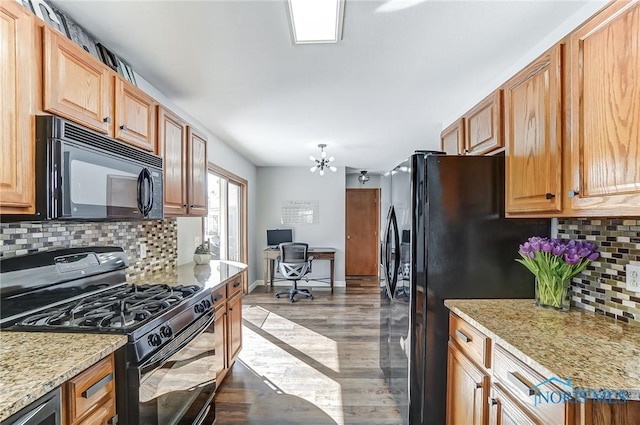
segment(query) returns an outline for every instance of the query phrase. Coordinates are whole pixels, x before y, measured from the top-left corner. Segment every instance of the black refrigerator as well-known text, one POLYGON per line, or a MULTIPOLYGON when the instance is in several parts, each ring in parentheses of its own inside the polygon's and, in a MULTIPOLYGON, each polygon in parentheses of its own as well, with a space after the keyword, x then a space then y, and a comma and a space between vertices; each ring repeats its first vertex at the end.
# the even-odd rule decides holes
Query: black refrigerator
POLYGON ((550 236, 550 221, 546 219, 505 219, 504 214, 504 156, 447 156, 437 152, 418 151, 408 159, 383 176, 381 180, 381 213, 383 217, 381 252, 380 366, 403 415, 405 425, 445 425, 447 354, 449 311, 444 305, 444 299, 505 298, 534 298, 534 281, 531 273, 515 261, 519 245, 531 236, 550 236))

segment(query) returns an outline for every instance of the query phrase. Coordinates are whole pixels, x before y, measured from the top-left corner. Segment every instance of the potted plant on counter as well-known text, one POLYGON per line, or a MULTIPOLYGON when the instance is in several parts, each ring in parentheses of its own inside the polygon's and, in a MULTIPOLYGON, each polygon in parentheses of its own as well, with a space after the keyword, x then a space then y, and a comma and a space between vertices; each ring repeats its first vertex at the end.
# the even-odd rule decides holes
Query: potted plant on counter
POLYGON ((193 259, 196 264, 208 264, 211 260, 211 254, 210 245, 208 240, 196 247, 194 254, 193 259))

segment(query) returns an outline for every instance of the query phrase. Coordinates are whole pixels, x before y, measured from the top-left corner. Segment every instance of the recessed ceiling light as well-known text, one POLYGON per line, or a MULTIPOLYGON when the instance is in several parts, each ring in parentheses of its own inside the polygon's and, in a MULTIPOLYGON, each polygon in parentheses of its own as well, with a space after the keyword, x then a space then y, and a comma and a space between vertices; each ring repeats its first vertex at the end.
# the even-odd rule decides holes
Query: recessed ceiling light
POLYGON ((337 43, 342 37, 342 27, 344 12, 344 0, 288 0, 290 13, 293 40, 295 44, 330 43, 337 43))

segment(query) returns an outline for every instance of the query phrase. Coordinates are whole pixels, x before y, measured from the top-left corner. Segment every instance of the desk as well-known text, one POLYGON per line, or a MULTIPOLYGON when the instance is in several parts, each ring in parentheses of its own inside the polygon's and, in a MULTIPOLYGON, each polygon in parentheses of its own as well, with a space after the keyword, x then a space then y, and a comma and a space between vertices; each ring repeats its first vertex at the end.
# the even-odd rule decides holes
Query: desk
MULTIPOLYGON (((264 287, 266 292, 268 283, 273 287, 274 270, 274 265, 275 261, 280 254, 279 248, 267 248, 263 250, 264 266, 264 287)), ((308 248, 307 254, 314 257, 313 261, 320 260, 326 260, 330 261, 330 285, 331 291, 333 294, 334 282, 334 268, 335 254, 336 250, 333 248, 320 248, 316 247, 314 248, 308 248)))

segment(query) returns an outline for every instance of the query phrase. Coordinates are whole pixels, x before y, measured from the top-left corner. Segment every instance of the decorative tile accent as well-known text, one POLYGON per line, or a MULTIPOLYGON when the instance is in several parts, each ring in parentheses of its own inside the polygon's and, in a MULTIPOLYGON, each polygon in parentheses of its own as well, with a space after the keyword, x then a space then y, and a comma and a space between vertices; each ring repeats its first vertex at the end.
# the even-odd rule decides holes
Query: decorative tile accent
POLYGON ((38 222, 0 223, 0 257, 6 257, 25 254, 29 252, 40 251, 55 247, 74 246, 113 245, 122 247, 129 258, 129 266, 127 270, 127 278, 143 278, 152 273, 176 267, 177 255, 177 224, 174 218, 162 220, 107 222, 66 222, 62 221, 38 222), (145 242, 147 250, 146 258, 141 259, 139 245, 145 242))
POLYGON ((633 321, 640 322, 640 293, 626 291, 626 281, 625 266, 630 263, 640 266, 640 218, 608 218, 588 219, 558 219, 558 237, 589 240, 597 244, 601 253, 601 258, 591 264, 580 274, 573 279, 572 286, 572 305, 590 311, 602 314, 626 322, 633 321))

